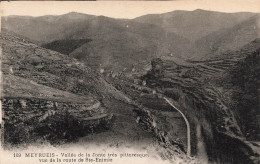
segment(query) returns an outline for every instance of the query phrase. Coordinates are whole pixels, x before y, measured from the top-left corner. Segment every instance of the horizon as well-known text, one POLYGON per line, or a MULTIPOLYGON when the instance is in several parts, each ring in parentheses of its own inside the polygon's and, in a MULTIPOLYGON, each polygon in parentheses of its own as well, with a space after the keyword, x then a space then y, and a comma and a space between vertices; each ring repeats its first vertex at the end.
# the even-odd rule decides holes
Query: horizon
POLYGON ((256 6, 259 5, 259 1, 255 0, 250 0, 246 2, 242 0, 230 0, 229 2, 225 2, 221 0, 217 2, 214 2, 210 0, 199 0, 195 1, 189 0, 184 0, 180 1, 125 1, 82 1, 78 2, 72 1, 39 1, 37 2, 33 1, 29 2, 23 1, 1 2, 1 16, 29 16, 33 17, 48 16, 55 16, 67 14, 73 12, 97 16, 103 16, 112 18, 123 19, 133 19, 144 15, 153 14, 160 14, 167 13, 180 10, 183 11, 187 11, 202 10, 214 12, 231 13, 245 12, 256 13, 260 13, 260 8, 256 6))
MULTIPOLYGON (((56 15, 50 15, 50 14, 38 16, 22 15, 13 15, 1 16, 4 17, 31 17, 35 18, 39 17, 52 16, 61 16, 74 13, 79 14, 87 15, 92 16, 98 16, 96 17, 102 16, 110 18, 112 18, 114 17, 110 17, 103 15, 94 15, 80 12, 74 11, 72 11, 67 13, 56 15)), ((217 11, 213 11, 201 9, 197 9, 193 10, 175 10, 167 12, 161 13, 157 13, 160 14, 164 14, 171 13, 177 11, 188 12, 192 12, 200 10, 202 11, 209 12, 225 13, 229 14, 240 13, 252 13, 259 14, 256 12, 244 12, 246 11, 240 12, 236 12, 230 13, 217 11)), ((130 18, 113 18, 115 19, 133 19, 147 15, 157 15, 155 14, 149 14, 148 12, 148 14, 137 16, 139 17, 130 18)))

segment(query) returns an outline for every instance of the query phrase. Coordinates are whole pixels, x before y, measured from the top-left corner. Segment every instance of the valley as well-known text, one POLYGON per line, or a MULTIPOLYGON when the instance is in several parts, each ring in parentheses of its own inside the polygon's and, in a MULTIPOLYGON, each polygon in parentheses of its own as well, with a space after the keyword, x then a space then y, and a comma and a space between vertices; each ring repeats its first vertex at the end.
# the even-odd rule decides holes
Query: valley
POLYGON ((184 163, 217 163, 230 164, 237 163, 254 164, 260 161, 259 87, 260 65, 259 13, 225 13, 199 10, 187 11, 177 10, 169 13, 145 15, 134 19, 119 19, 83 14, 74 12, 57 16, 28 17, 24 16, 10 16, 2 18, 2 31, 0 37, 0 42, 2 49, 1 67, 3 78, 2 96, 1 100, 3 109, 4 133, 4 145, 7 149, 18 146, 25 147, 33 143, 43 144, 47 142, 53 145, 86 145, 105 146, 119 149, 124 147, 149 151, 154 156, 173 163, 178 160, 184 163))
MULTIPOLYGON (((130 98, 116 89, 110 84, 109 84, 96 73, 76 60, 69 57, 50 50, 44 49, 30 42, 13 35, 1 32, 1 45, 3 49, 2 68, 4 78, 3 83, 3 91, 2 106, 4 111, 3 115, 4 127, 4 145, 7 150, 17 146, 25 147, 35 143, 42 144, 49 142, 54 145, 61 145, 70 142, 77 144, 95 144, 100 145, 109 143, 108 147, 125 147, 141 149, 152 149, 149 147, 157 143, 156 135, 161 134, 161 130, 154 132, 150 129, 150 125, 143 124, 139 124, 137 120, 138 118, 139 104, 132 102, 130 98), (13 64, 15 60, 17 63, 13 64)), ((183 156, 184 152, 179 151, 183 156)), ((162 148, 161 153, 165 152, 162 148)), ((175 150, 179 150, 177 146, 175 150)))

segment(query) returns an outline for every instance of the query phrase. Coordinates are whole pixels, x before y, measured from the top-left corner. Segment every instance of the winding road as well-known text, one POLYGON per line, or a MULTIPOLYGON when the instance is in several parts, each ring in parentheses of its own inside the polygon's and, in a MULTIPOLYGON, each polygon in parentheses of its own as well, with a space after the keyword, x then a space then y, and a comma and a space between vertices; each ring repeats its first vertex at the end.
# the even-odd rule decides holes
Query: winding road
POLYGON ((190 131, 190 125, 187 118, 186 117, 172 102, 168 99, 165 97, 163 97, 168 104, 170 105, 180 113, 185 121, 187 128, 187 155, 190 156, 191 154, 191 146, 190 131))

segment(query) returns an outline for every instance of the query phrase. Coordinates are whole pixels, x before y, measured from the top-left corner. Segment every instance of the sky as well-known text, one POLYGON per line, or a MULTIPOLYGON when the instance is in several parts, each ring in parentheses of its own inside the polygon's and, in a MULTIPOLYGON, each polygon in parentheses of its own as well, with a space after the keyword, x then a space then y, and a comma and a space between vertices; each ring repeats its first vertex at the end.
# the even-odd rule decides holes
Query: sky
POLYGON ((0 2, 1 8, 0 12, 2 16, 13 15, 42 16, 43 15, 61 15, 70 12, 77 12, 89 14, 94 15, 101 15, 109 17, 118 18, 129 18, 129 19, 148 14, 155 14, 169 12, 175 10, 185 10, 192 11, 190 10, 200 9, 232 13, 233 12, 256 12, 260 13, 260 0, 179 0, 175 1, 24 1, 0 2))

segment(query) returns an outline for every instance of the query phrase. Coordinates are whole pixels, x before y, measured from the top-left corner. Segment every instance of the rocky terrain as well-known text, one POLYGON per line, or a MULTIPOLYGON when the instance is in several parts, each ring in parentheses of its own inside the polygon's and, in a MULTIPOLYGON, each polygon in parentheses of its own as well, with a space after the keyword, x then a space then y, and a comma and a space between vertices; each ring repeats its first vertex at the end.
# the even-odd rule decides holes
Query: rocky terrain
POLYGON ((58 16, 27 17, 21 16, 11 16, 2 18, 3 30, 1 34, 3 83, 3 94, 1 98, 4 110, 5 133, 4 137, 7 143, 18 144, 31 142, 30 134, 36 142, 46 140, 54 145, 77 140, 78 143, 95 143, 108 144, 112 147, 135 147, 156 152, 160 157, 173 163, 178 159, 185 163, 259 163, 260 133, 259 114, 259 53, 260 49, 259 28, 259 13, 225 13, 196 10, 194 11, 175 11, 163 14, 147 15, 132 20, 124 19, 115 19, 102 16, 95 16, 77 13, 70 13, 58 16), (18 125, 25 128, 16 130, 18 125), (58 126, 63 127, 59 131, 58 126))
POLYGON ((206 145, 206 150, 210 161, 216 161, 226 163, 252 163, 259 160, 259 155, 255 149, 250 146, 255 145, 259 148, 259 114, 259 103, 258 99, 259 81, 259 51, 260 46, 259 38, 245 46, 239 51, 231 52, 220 57, 212 58, 208 60, 198 62, 194 61, 189 64, 185 63, 177 63, 173 61, 162 59, 156 59, 152 61, 152 69, 148 74, 143 77, 149 87, 154 89, 158 92, 172 99, 181 106, 193 126, 193 139, 198 140, 203 139, 206 145), (197 130, 197 125, 201 125, 201 132, 203 137, 199 138, 197 130), (236 145, 237 152, 232 147, 236 145), (246 140, 253 141, 250 143, 246 140))
MULTIPOLYGON (((19 125, 23 130, 27 130, 26 135, 34 131, 35 125, 39 126, 51 117, 55 117, 61 115, 60 117, 65 117, 62 113, 67 112, 70 117, 77 120, 90 131, 94 127, 102 123, 107 124, 112 119, 113 113, 106 108, 103 103, 100 102, 101 98, 117 97, 120 101, 124 99, 113 87, 100 78, 100 76, 87 67, 73 59, 61 54, 37 46, 18 37, 1 32, 1 44, 3 51, 2 61, 3 81, 2 101, 4 113, 5 126, 7 129, 8 125, 17 127, 19 125), (29 128, 23 129, 20 123, 29 128)), ((16 142, 25 142, 18 135, 17 141, 12 141, 13 139, 6 131, 5 141, 16 142)), ((18 132, 14 131, 11 136, 16 136, 18 132)), ((72 135, 78 136, 76 133, 69 132, 72 135)), ((72 124, 71 126, 77 126, 72 124)), ((30 138, 25 139, 30 140, 30 138)))
MULTIPOLYGON (((61 54, 40 48, 33 44, 18 37, 1 32, 1 44, 3 52, 2 61, 3 84, 2 97, 2 102, 4 113, 4 117, 6 133, 4 138, 7 143, 21 143, 31 139, 29 135, 34 132, 47 118, 58 115, 66 111, 70 117, 81 121, 82 126, 88 126, 81 117, 84 116, 90 120, 92 126, 100 125, 100 120, 104 120, 106 122, 111 119, 111 114, 107 112, 107 109, 101 106, 97 96, 93 96, 93 93, 98 92, 94 90, 90 91, 91 86, 87 87, 84 91, 79 89, 79 78, 75 81, 73 77, 77 76, 76 72, 83 73, 87 68, 83 71, 83 66, 79 66, 79 64, 69 58, 65 59, 61 54), (49 65, 52 65, 56 68, 46 67, 49 65), (60 72, 61 69, 67 73, 60 72), (14 127, 21 127, 15 130, 14 127), (69 86, 65 84, 71 84, 69 86), (82 94, 79 94, 80 90, 82 94)), ((88 80, 98 81, 98 77, 90 76, 93 78, 88 80)), ((76 134, 69 132, 72 135, 76 136, 76 134)), ((57 128, 55 124, 53 129, 57 128)))
MULTIPOLYGON (((141 105, 130 99, 125 95, 109 84, 97 73, 78 61, 60 53, 42 48, 31 42, 9 33, 1 32, 1 44, 3 51, 2 62, 3 84, 2 95, 1 99, 3 112, 3 130, 4 147, 7 149, 14 147, 26 147, 35 143, 39 144, 48 142, 54 145, 59 145, 71 142, 88 144, 103 144, 112 147, 125 147, 143 149, 152 151, 154 155, 160 156, 165 160, 184 160, 187 162, 196 163, 196 159, 185 156, 184 144, 180 140, 174 141, 176 137, 168 139, 165 135, 162 128, 163 124, 159 126, 151 126, 151 115, 141 105)), ((182 129, 181 133, 185 133, 182 129)), ((177 125, 171 125, 177 127, 177 125)))

